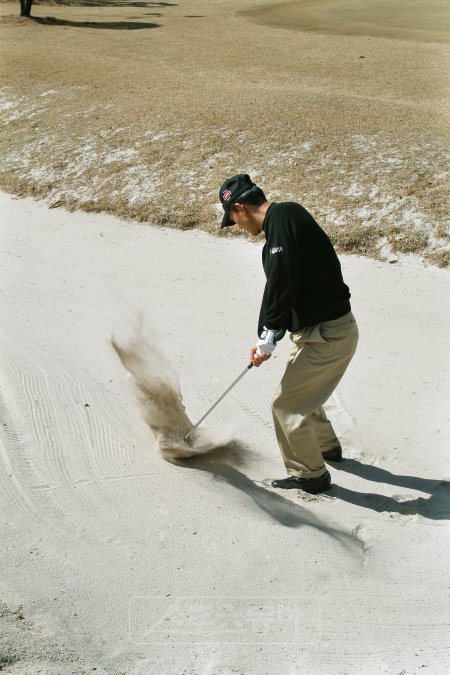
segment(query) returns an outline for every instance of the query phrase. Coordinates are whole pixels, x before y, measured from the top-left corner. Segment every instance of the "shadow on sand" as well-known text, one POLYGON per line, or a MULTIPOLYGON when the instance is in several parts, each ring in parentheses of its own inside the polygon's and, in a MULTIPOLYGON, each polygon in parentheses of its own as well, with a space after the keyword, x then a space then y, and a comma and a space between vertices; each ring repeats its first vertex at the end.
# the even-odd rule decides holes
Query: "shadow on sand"
POLYGON ((349 473, 371 481, 423 492, 430 494, 429 498, 420 497, 407 499, 409 495, 394 497, 385 496, 375 493, 363 493, 334 485, 328 494, 350 503, 379 512, 390 512, 405 515, 417 514, 423 517, 438 520, 450 519, 450 482, 423 478, 415 476, 401 475, 394 474, 382 468, 362 463, 354 459, 344 459, 342 463, 331 463, 336 470, 349 473))
POLYGON ((172 463, 182 467, 210 473, 217 480, 222 481, 240 491, 261 510, 274 520, 284 526, 290 528, 312 527, 336 540, 347 550, 353 554, 362 554, 361 542, 356 536, 327 525, 305 508, 266 488, 258 485, 232 464, 239 466, 243 463, 241 459, 246 451, 239 443, 235 441, 222 448, 218 448, 206 455, 185 459, 172 460, 172 463))

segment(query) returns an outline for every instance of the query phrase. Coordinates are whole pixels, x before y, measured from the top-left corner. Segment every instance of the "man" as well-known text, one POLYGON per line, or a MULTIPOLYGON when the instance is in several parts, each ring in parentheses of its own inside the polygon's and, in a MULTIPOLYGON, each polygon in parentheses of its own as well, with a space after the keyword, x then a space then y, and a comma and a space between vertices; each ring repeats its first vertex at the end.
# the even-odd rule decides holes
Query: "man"
POLYGON ((247 174, 239 174, 226 180, 220 189, 219 196, 224 212, 221 228, 235 224, 253 235, 264 232, 266 240, 262 255, 266 284, 262 300, 258 329, 259 339, 250 352, 251 363, 258 367, 271 356, 278 340, 288 331, 294 345, 279 387, 273 400, 272 411, 277 439, 288 474, 287 478, 271 481, 274 488, 297 488, 314 494, 331 488, 331 478, 323 461, 341 461, 342 449, 331 424, 322 407, 341 379, 355 351, 358 339, 358 328, 350 306, 350 292, 343 280, 339 261, 330 240, 308 212, 299 204, 292 202, 279 203, 267 201, 263 191, 253 183, 247 174))

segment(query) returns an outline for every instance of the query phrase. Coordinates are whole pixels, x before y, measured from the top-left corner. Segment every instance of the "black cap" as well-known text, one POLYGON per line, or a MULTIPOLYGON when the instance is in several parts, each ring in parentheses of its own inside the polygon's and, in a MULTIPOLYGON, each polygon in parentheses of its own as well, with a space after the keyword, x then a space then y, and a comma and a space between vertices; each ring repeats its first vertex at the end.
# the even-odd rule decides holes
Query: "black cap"
POLYGON ((224 214, 220 229, 226 226, 230 226, 235 224, 233 220, 231 220, 229 216, 231 208, 236 200, 255 185, 247 174, 238 174, 226 180, 221 187, 219 193, 219 197, 224 210, 224 214))

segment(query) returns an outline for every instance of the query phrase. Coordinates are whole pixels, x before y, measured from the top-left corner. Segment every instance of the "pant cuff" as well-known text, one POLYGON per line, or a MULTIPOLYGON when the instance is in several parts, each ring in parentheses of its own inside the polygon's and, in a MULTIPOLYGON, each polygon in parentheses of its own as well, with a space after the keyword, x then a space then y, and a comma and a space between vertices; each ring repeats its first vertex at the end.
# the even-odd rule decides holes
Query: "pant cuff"
POLYGON ((323 468, 313 471, 299 470, 288 468, 287 471, 289 475, 294 476, 300 478, 315 478, 323 476, 327 470, 324 463, 323 468))
POLYGON ((332 449, 339 448, 341 448, 341 445, 339 441, 336 441, 336 442, 332 444, 328 444, 325 446, 321 446, 320 448, 320 452, 322 453, 332 449))

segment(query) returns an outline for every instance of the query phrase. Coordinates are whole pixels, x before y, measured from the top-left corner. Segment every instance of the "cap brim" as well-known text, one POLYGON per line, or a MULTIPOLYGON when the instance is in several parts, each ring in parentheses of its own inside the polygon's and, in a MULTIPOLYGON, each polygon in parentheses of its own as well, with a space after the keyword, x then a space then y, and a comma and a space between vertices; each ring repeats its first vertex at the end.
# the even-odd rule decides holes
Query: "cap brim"
POLYGON ((235 225, 234 221, 231 220, 229 216, 230 214, 230 210, 225 210, 223 218, 220 227, 220 229, 225 228, 223 227, 235 225))

